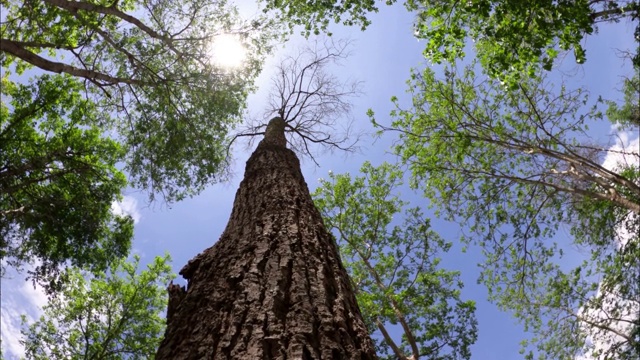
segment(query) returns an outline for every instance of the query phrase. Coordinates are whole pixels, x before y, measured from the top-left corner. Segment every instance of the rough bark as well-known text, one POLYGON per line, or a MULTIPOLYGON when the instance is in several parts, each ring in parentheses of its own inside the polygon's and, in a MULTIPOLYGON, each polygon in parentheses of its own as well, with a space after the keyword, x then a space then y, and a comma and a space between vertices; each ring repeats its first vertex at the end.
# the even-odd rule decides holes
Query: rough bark
POLYGON ((166 333, 157 355, 158 359, 376 359, 375 352, 355 300, 346 271, 342 266, 335 241, 325 228, 320 215, 313 203, 301 172, 298 158, 286 146, 283 119, 275 118, 269 124, 265 137, 247 162, 244 179, 238 189, 229 223, 218 242, 190 261, 179 273, 188 281, 187 289, 170 286, 170 307, 166 333))

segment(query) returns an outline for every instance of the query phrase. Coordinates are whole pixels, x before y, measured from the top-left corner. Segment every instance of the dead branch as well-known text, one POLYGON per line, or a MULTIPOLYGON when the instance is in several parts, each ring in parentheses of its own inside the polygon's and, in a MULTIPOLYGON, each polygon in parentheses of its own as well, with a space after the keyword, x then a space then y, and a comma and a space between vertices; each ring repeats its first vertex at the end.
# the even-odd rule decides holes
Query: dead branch
POLYGON ((359 135, 353 133, 352 122, 350 114, 352 108, 351 99, 361 94, 361 82, 350 79, 342 79, 330 73, 327 69, 332 65, 338 65, 350 55, 351 41, 342 40, 324 39, 302 49, 295 56, 287 56, 280 62, 272 79, 272 89, 268 98, 268 107, 260 120, 252 119, 243 131, 233 138, 263 134, 264 122, 274 116, 279 116, 285 120, 289 146, 294 150, 309 156, 315 161, 313 154, 314 145, 320 145, 326 149, 336 149, 354 152, 359 135))

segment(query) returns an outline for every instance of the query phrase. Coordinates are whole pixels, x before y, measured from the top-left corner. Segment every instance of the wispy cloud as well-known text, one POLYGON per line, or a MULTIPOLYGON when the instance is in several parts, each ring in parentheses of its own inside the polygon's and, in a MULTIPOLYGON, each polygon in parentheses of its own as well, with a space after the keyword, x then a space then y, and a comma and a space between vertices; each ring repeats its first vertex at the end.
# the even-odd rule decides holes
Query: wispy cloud
MULTIPOLYGON (((623 343, 625 338, 615 333, 629 334, 633 327, 630 321, 636 320, 640 314, 640 302, 622 299, 617 296, 615 292, 608 291, 604 295, 601 288, 595 296, 604 298, 600 309, 581 309, 582 316, 592 319, 596 319, 609 327, 612 331, 601 331, 585 326, 588 336, 587 342, 591 347, 590 351, 582 356, 578 356, 575 360, 598 359, 605 359, 605 352, 615 344, 623 343), (615 318, 620 320, 611 320, 611 314, 616 314, 615 318)), ((611 147, 609 152, 603 161, 603 167, 615 171, 623 167, 640 166, 640 139, 637 133, 621 131, 614 127, 612 131, 617 140, 611 147)), ((622 248, 630 241, 632 235, 625 227, 617 229, 619 236, 618 250, 622 248)))
POLYGON ((42 312, 42 307, 48 302, 47 297, 43 289, 37 285, 34 289, 33 282, 25 280, 25 272, 19 273, 13 270, 9 269, 3 278, 0 285, 1 289, 1 308, 0 325, 2 344, 2 350, 5 360, 18 359, 24 356, 24 348, 20 343, 21 335, 20 331, 22 327, 21 320, 21 315, 26 315, 29 322, 39 318, 42 312))
MULTIPOLYGON (((26 315, 29 322, 33 322, 42 315, 42 306, 47 304, 48 299, 42 288, 38 286, 34 287, 33 282, 25 280, 26 272, 30 268, 25 268, 21 273, 9 268, 0 281, 1 295, 0 331, 2 342, 2 351, 4 358, 8 360, 19 359, 24 356, 24 348, 20 343, 22 326, 21 315, 26 315)), ((112 203, 112 211, 116 214, 120 215, 129 214, 137 224, 142 218, 136 198, 129 196, 124 196, 122 201, 112 203)))
POLYGON ((112 203, 112 210, 115 214, 120 215, 130 215, 133 219, 135 223, 139 222, 141 218, 141 214, 139 209, 137 200, 133 197, 129 196, 124 196, 122 201, 117 201, 112 203))
POLYGON ((630 131, 619 131, 617 127, 613 125, 612 129, 612 133, 616 141, 609 149, 609 151, 603 161, 603 166, 610 170, 615 170, 621 166, 638 165, 640 153, 640 140, 637 133, 630 131))

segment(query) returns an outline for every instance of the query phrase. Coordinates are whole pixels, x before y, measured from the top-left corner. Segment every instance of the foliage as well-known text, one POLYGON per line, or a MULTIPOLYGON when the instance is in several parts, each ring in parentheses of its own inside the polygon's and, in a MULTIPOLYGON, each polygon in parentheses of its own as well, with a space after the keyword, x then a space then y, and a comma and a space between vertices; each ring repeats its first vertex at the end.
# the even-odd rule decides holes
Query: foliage
MULTIPOLYGON (((166 309, 166 286, 172 278, 169 255, 154 258, 145 270, 138 272, 140 258, 136 256, 132 262, 121 260, 113 265, 108 272, 98 273, 90 277, 77 268, 67 268, 66 273, 70 281, 62 292, 51 299, 43 310, 45 315, 22 330, 26 359, 153 359, 165 326, 161 313, 166 309)), ((27 319, 23 315, 23 323, 27 319)))
POLYGON ((2 102, 0 109, 0 255, 7 265, 18 267, 25 261, 40 261, 33 278, 42 280, 56 273, 59 265, 68 260, 74 265, 103 269, 110 260, 128 254, 133 226, 130 219, 113 215, 109 209, 126 185, 148 191, 151 201, 159 195, 168 203, 196 194, 209 184, 224 178, 227 166, 226 159, 227 132, 241 120, 246 98, 276 29, 273 22, 258 18, 250 23, 240 21, 237 10, 224 0, 121 0, 44 0, 0 0, 2 16, 0 23, 0 61, 2 65, 2 102), (250 55, 243 68, 222 69, 211 61, 212 41, 223 34, 235 34, 242 40, 250 55))
POLYGON ((330 180, 323 180, 314 195, 316 205, 323 216, 327 227, 336 234, 342 257, 353 284, 359 306, 374 338, 380 357, 390 359, 469 359, 471 347, 477 337, 474 301, 461 301, 460 294, 461 283, 458 272, 445 270, 440 265, 440 256, 452 246, 431 229, 429 220, 424 217, 418 208, 407 208, 407 203, 394 194, 402 184, 402 172, 396 167, 386 163, 376 168, 367 162, 361 167, 362 177, 352 178, 349 174, 339 175, 330 174, 330 180), (398 325, 402 330, 402 338, 394 337, 389 330, 398 325), (393 220, 399 214, 402 218, 402 223, 393 220), (382 335, 376 342, 375 335, 382 335))
MULTIPOLYGON (((541 0, 528 1, 525 7, 520 0, 473 0, 467 1, 429 0, 405 0, 404 5, 408 11, 416 14, 414 29, 415 37, 426 40, 425 57, 436 63, 449 62, 463 56, 468 40, 474 40, 478 57, 489 74, 513 85, 524 74, 533 74, 539 64, 549 71, 562 50, 572 50, 578 63, 586 61, 586 51, 581 44, 584 36, 596 32, 598 23, 615 22, 625 18, 637 19, 640 3, 634 0, 620 1, 597 0, 593 1, 541 0)), ((369 13, 378 11, 375 1, 332 1, 312 2, 297 0, 264 0, 267 10, 277 10, 283 20, 295 25, 302 25, 306 34, 326 31, 331 22, 362 26, 363 31, 370 23, 369 13)), ((395 4, 396 0, 386 0, 387 5, 395 4)))
POLYGON ((513 85, 525 74, 533 76, 538 64, 549 71, 562 51, 572 50, 577 63, 583 63, 586 59, 586 52, 581 43, 585 35, 595 33, 598 22, 615 22, 621 19, 636 16, 639 4, 635 1, 608 1, 602 0, 590 1, 538 0, 529 2, 523 7, 521 2, 512 0, 476 0, 464 2, 432 1, 427 2, 410 0, 406 2, 407 9, 419 12, 415 27, 416 36, 427 41, 425 56, 436 63, 446 61, 450 62, 463 56, 467 38, 476 41, 476 55, 489 75, 513 85))
POLYGON ((51 76, 45 74, 27 84, 15 83, 6 78, 2 78, 1 95, 11 100, 0 108, 0 257, 5 260, 2 270, 7 266, 19 268, 22 263, 38 261, 38 265, 33 275, 34 279, 41 280, 57 272, 58 266, 69 260, 76 266, 92 266, 97 270, 104 270, 109 262, 128 253, 132 236, 132 219, 114 215, 111 210, 112 203, 120 198, 120 194, 126 183, 125 177, 114 165, 125 156, 122 147, 113 140, 102 136, 102 131, 95 125, 103 115, 92 102, 82 98, 79 93, 83 85, 69 76, 51 76))
MULTIPOLYGON (((375 0, 351 0, 315 1, 313 2, 301 0, 262 0, 266 5, 264 11, 267 12, 274 10, 277 12, 279 20, 289 24, 291 30, 296 26, 302 26, 304 29, 303 33, 307 36, 313 34, 317 35, 326 31, 331 22, 340 23, 350 26, 359 25, 363 31, 372 23, 367 18, 368 12, 378 12, 378 8, 375 3, 375 0), (347 14, 346 19, 342 20, 343 14, 347 14)), ((395 4, 395 0, 386 0, 387 5, 395 4)))
MULTIPOLYGON (((628 128, 632 129, 640 126, 640 76, 636 71, 636 75, 630 78, 624 79, 623 91, 624 97, 622 106, 613 101, 608 101, 609 107, 607 110, 607 116, 611 122, 618 124, 623 128, 628 128)), ((635 69, 640 70, 640 66, 635 69)))
POLYGON ((531 341, 537 346, 541 358, 571 358, 580 353, 598 355, 597 342, 610 344, 603 351, 611 358, 624 358, 638 351, 638 339, 632 335, 639 328, 638 313, 640 291, 634 275, 639 272, 640 195, 639 168, 640 155, 633 149, 615 149, 588 141, 586 125, 597 121, 603 116, 595 107, 585 111, 586 96, 580 89, 572 90, 562 86, 553 86, 538 75, 512 89, 489 77, 476 77, 472 65, 459 74, 452 67, 441 80, 430 69, 414 73, 409 84, 413 99, 413 108, 392 111, 393 125, 385 130, 401 133, 395 150, 412 171, 412 185, 421 188, 438 212, 470 228, 461 240, 481 245, 485 252, 481 280, 490 290, 490 299, 519 318, 537 336, 531 341), (563 250, 577 246, 589 254, 581 265, 573 266, 563 255, 563 250), (604 159, 612 156, 625 157, 627 161, 612 169, 601 164, 604 159), (557 232, 566 229, 573 235, 572 243, 555 243, 557 232), (621 231, 628 233, 628 238, 620 238, 621 231))
POLYGON ((224 148, 226 131, 240 120, 246 97, 259 67, 259 56, 268 35, 263 36, 258 31, 262 26, 258 19, 252 24, 241 24, 235 9, 222 0, 196 0, 187 2, 171 0, 127 0, 119 2, 100 0, 74 2, 65 0, 25 1, 2 0, 3 18, 0 30, 2 38, 2 66, 7 78, 12 71, 19 76, 25 69, 34 67, 51 72, 71 75, 83 82, 84 87, 73 90, 94 102, 101 112, 118 116, 102 117, 101 128, 116 131, 126 150, 126 169, 134 186, 149 190, 152 195, 160 193, 170 202, 195 193, 216 179, 224 169, 224 148), (209 50, 216 37, 225 33, 238 33, 256 57, 249 59, 245 67, 234 71, 219 68, 211 62, 209 50))

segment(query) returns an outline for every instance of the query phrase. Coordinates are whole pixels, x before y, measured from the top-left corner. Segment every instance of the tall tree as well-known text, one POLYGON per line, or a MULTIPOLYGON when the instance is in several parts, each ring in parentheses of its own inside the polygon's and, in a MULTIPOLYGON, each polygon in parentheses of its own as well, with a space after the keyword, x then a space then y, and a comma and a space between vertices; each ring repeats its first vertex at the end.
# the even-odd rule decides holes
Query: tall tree
POLYGON ((640 328, 640 288, 637 281, 640 265, 640 157, 637 148, 615 148, 589 140, 587 126, 603 117, 596 107, 585 111, 586 95, 578 89, 552 85, 541 77, 521 82, 515 90, 507 90, 499 81, 483 76, 476 76, 471 66, 460 73, 451 68, 441 80, 430 69, 414 73, 412 77, 413 108, 394 110, 392 126, 384 130, 400 132, 400 140, 395 150, 411 168, 413 185, 422 188, 426 197, 447 217, 470 227, 461 240, 478 244, 486 251, 481 279, 489 288, 490 298, 503 308, 513 312, 536 336, 533 341, 542 355, 551 358, 570 358, 582 353, 610 358, 633 358, 639 354, 640 344, 637 335, 640 328), (590 254, 583 263, 572 267, 560 260, 567 246, 578 246, 590 254), (572 243, 557 243, 554 238, 559 229, 568 229, 572 237, 572 243), (602 163, 605 158, 619 157, 620 161, 611 166, 602 163), (609 345, 597 349, 597 343, 609 345))
MULTIPOLYGON (((341 83, 327 82, 323 75, 328 60, 337 58, 344 46, 329 42, 326 47, 311 55, 305 66, 289 68, 300 73, 286 74, 299 81, 287 82, 288 77, 276 77, 275 90, 279 97, 278 115, 270 120, 261 133, 265 135, 247 162, 244 177, 237 192, 231 216, 226 228, 217 243, 192 259, 179 273, 189 282, 186 288, 170 284, 166 334, 157 354, 157 359, 217 359, 376 359, 376 354, 359 309, 346 271, 343 267, 335 241, 324 225, 320 214, 314 205, 300 169, 300 163, 294 152, 287 148, 287 132, 313 142, 327 143, 328 136, 315 138, 313 124, 305 114, 314 114, 318 126, 323 125, 322 110, 326 111, 327 116, 335 116, 336 99, 343 97, 341 83)), ((340 107, 341 111, 347 111, 349 107, 340 107)))
MULTIPOLYGON (((296 55, 284 57, 280 62, 272 79, 272 89, 268 97, 268 106, 262 118, 278 116, 286 120, 286 133, 294 135, 288 137, 288 143, 294 151, 314 159, 313 147, 319 145, 326 150, 338 149, 344 151, 353 151, 360 135, 353 133, 349 117, 352 106, 349 100, 361 94, 361 82, 354 79, 341 79, 328 72, 330 65, 338 65, 350 55, 351 42, 347 40, 337 40, 325 37, 324 41, 317 39, 299 50, 296 55)), ((234 138, 249 136, 252 140, 258 135, 263 135, 266 124, 262 120, 250 119, 245 129, 234 138)))
POLYGON ((419 208, 407 208, 408 203, 398 197, 397 192, 402 183, 402 171, 396 166, 385 163, 376 168, 367 162, 361 168, 362 176, 352 177, 348 174, 330 174, 330 180, 321 180, 321 185, 314 194, 314 200, 321 213, 328 228, 337 234, 337 241, 351 279, 359 305, 381 358, 402 360, 411 359, 470 359, 471 353, 470 348, 477 338, 474 302, 460 300, 461 282, 457 271, 446 270, 440 264, 442 255, 450 249, 451 245, 432 230, 429 219, 424 217, 419 208), (402 331, 392 331, 393 325, 399 325, 402 331))
POLYGON ((151 359, 160 341, 160 337, 165 325, 161 314, 166 307, 167 301, 165 287, 172 277, 169 256, 156 257, 146 270, 139 271, 140 258, 136 257, 130 262, 121 260, 113 264, 108 271, 90 275, 78 268, 68 267, 65 272, 69 279, 67 286, 44 306, 42 316, 30 325, 23 316, 26 327, 22 330, 26 359, 93 359, 97 360, 138 359, 151 359))
POLYGON ((132 234, 130 218, 113 216, 110 211, 111 204, 120 198, 122 189, 127 185, 148 191, 151 200, 159 195, 168 203, 194 194, 225 176, 227 133, 240 120, 253 79, 259 70, 261 54, 267 49, 273 23, 261 18, 251 23, 240 21, 236 9, 223 0, 127 0, 121 1, 1 0, 0 61, 2 65, 2 102, 0 106, 0 254, 4 265, 18 267, 26 261, 39 260, 33 277, 44 279, 56 274, 61 264, 68 260, 73 264, 104 270, 107 263, 128 252, 132 234), (219 68, 212 59, 213 44, 218 36, 232 33, 250 49, 245 66, 234 69, 219 68))
POLYGON ((166 333, 155 359, 203 359, 224 358, 243 359, 375 359, 376 355, 356 302, 347 273, 342 264, 335 241, 323 225, 322 219, 312 200, 300 169, 299 161, 293 152, 286 148, 285 120, 277 116, 269 122, 263 139, 247 162, 244 178, 238 190, 229 222, 219 241, 189 262, 179 273, 188 281, 187 289, 171 284, 166 333))

